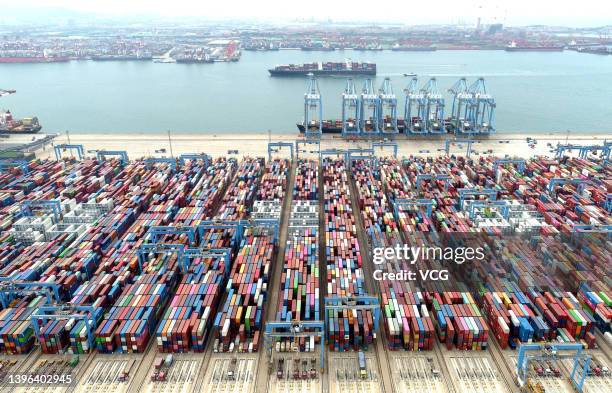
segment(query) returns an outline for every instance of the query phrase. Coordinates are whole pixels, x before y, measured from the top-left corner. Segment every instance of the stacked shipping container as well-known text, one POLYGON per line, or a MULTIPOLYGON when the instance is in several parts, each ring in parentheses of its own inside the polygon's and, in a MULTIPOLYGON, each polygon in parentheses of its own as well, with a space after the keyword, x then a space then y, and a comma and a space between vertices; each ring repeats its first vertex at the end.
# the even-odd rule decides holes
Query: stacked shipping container
MULTIPOLYGON (((323 173, 323 184, 324 202, 325 240, 327 264, 327 298, 342 297, 365 296, 366 292, 362 267, 362 258, 357 237, 357 230, 352 210, 347 171, 343 160, 333 160, 326 158, 322 161, 323 173)), ((336 351, 346 351, 352 349, 358 349, 372 343, 374 335, 374 323, 371 310, 357 310, 347 307, 337 310, 326 310, 329 349, 336 351)), ((341 302, 333 302, 333 304, 341 306, 341 302)))

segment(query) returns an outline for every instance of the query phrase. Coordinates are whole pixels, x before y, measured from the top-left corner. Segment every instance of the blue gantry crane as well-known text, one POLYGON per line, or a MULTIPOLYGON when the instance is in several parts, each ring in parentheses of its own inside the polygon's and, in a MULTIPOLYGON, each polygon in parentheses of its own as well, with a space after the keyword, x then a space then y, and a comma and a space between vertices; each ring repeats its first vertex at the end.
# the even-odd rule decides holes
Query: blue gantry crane
POLYGON ((589 153, 594 153, 601 152, 600 155, 601 158, 607 161, 610 159, 612 149, 612 145, 606 141, 601 145, 588 145, 568 144, 558 145, 556 149, 555 158, 559 159, 562 158, 565 152, 571 152, 577 149, 579 158, 587 159, 589 153))
POLYGON ((103 308, 99 307, 98 308, 88 305, 46 305, 38 308, 32 315, 30 320, 37 340, 40 342, 40 328, 50 321, 55 320, 83 320, 85 325, 89 352, 95 347, 95 330, 98 322, 101 318, 103 313, 103 308))
POLYGON ((293 339, 319 337, 320 353, 320 368, 322 373, 324 370, 325 350, 324 346, 325 338, 325 326, 323 321, 267 321, 265 325, 264 340, 266 349, 268 352, 270 361, 273 362, 274 346, 275 340, 284 338, 293 339))
POLYGON ((570 380, 576 391, 582 393, 584 384, 590 364, 590 356, 583 353, 583 345, 580 343, 554 343, 549 344, 529 343, 522 343, 519 347, 517 359, 517 379, 518 383, 521 388, 525 387, 529 378, 529 363, 532 361, 541 361, 546 362, 567 359, 573 360, 573 366, 570 375, 570 380), (566 354, 560 353, 563 351, 569 351, 572 353, 566 354))
POLYGON ((151 157, 145 159, 145 164, 147 168, 151 168, 154 164, 159 163, 165 163, 169 165, 171 167, 172 171, 176 171, 177 169, 177 159, 175 158, 167 158, 151 157))
POLYGON ((320 155, 320 140, 299 139, 295 141, 296 151, 296 157, 299 161, 300 157, 300 152, 303 157, 308 154, 314 154, 318 158, 320 155))
POLYGON ((268 145, 268 160, 272 162, 272 157, 273 153, 280 153, 282 149, 287 148, 289 148, 290 152, 290 157, 292 161, 294 158, 294 148, 293 143, 287 142, 269 142, 268 145))
POLYGON ((331 330, 330 327, 330 312, 339 311, 371 311, 373 318, 373 328, 375 333, 378 329, 380 314, 380 302, 378 297, 366 295, 361 296, 344 296, 346 297, 333 296, 324 298, 325 324, 327 327, 326 332, 327 336, 331 330))
POLYGON ((186 161, 189 160, 193 160, 191 161, 197 160, 195 161, 200 160, 204 162, 205 167, 209 166, 211 162, 211 157, 208 155, 204 153, 183 153, 178 157, 178 161, 182 167, 183 166, 184 166, 186 161))
POLYGON ((238 244, 241 240, 245 228, 258 227, 262 227, 267 228, 272 231, 273 235, 274 243, 278 243, 279 227, 279 221, 275 219, 249 219, 247 220, 230 221, 226 220, 207 220, 200 223, 197 227, 197 232, 201 237, 206 230, 213 229, 235 229, 234 238, 238 244))
POLYGON ((60 201, 56 199, 49 200, 28 200, 24 201, 19 205, 20 211, 21 216, 33 216, 35 211, 41 210, 45 212, 51 212, 54 218, 54 222, 58 223, 62 216, 62 210, 60 201))
POLYGON ((421 93, 423 94, 426 105, 424 113, 426 114, 424 119, 426 132, 432 134, 443 134, 445 131, 445 122, 444 115, 445 101, 441 93, 438 88, 436 78, 432 77, 421 89, 421 93))
POLYGON ((416 188, 419 189, 424 181, 437 181, 439 180, 444 181, 444 189, 446 190, 448 189, 448 185, 451 179, 449 175, 445 174, 418 174, 416 178, 416 188))
POLYGON ((407 208, 417 209, 421 208, 425 208, 426 214, 429 218, 432 215, 434 203, 432 199, 410 199, 400 198, 393 201, 393 206, 395 218, 399 222, 399 217, 400 209, 407 208))
POLYGON ((333 148, 331 149, 325 149, 320 151, 320 161, 322 162, 324 158, 328 157, 335 157, 344 160, 345 165, 347 165, 348 161, 348 153, 347 151, 342 149, 333 148))
POLYGON ((379 90, 379 103, 380 107, 378 112, 379 118, 379 128, 382 134, 389 135, 398 134, 399 132, 398 126, 397 103, 397 98, 393 90, 390 78, 386 76, 379 90))
POLYGON ((29 172, 28 161, 22 160, 0 160, 0 171, 2 171, 7 168, 12 168, 17 167, 21 168, 21 169, 24 174, 28 174, 29 172))
POLYGON ((304 133, 307 138, 320 138, 322 134, 323 121, 322 104, 322 99, 317 81, 313 73, 308 73, 308 83, 307 90, 304 96, 304 133))
POLYGON ((468 197, 484 197, 488 199, 486 200, 493 201, 497 200, 498 191, 494 189, 486 188, 479 189, 475 188, 463 188, 458 190, 459 192, 459 208, 462 209, 464 208, 464 203, 468 197))
POLYGON ((426 101, 424 93, 418 89, 417 85, 418 81, 416 77, 411 79, 411 80, 405 90, 404 89, 406 98, 404 109, 404 122, 405 132, 407 131, 411 134, 427 134, 426 119, 426 101))
POLYGON ((472 139, 446 139, 445 144, 445 153, 448 157, 450 150, 451 145, 461 145, 465 144, 466 146, 466 158, 470 158, 472 151, 472 146, 474 143, 478 143, 480 142, 472 139))
POLYGON ((185 268, 188 269, 191 264, 191 261, 196 258, 219 258, 224 260, 225 266, 225 278, 229 275, 231 259, 232 250, 229 248, 195 248, 192 247, 184 249, 183 254, 185 268))
POLYGON ((472 101, 470 118, 473 123, 473 129, 474 133, 487 134, 494 132, 493 121, 494 113, 496 106, 495 100, 487 91, 485 80, 481 77, 476 80, 468 89, 472 101))
POLYGON ((373 150, 375 155, 375 149, 380 149, 381 151, 385 148, 391 148, 393 152, 393 153, 392 157, 397 158, 398 154, 398 146, 397 142, 372 142, 371 146, 372 152, 373 150))
POLYGON ((517 169, 521 174, 525 171, 526 161, 523 159, 499 159, 494 162, 495 171, 495 175, 497 175, 498 170, 500 166, 507 165, 515 165, 517 169))
POLYGON ((373 148, 349 148, 347 152, 347 163, 349 167, 353 160, 368 160, 376 164, 376 159, 373 148))
POLYGON ((30 293, 45 296, 48 304, 54 303, 58 303, 61 301, 60 290, 60 285, 52 282, 45 282, 31 281, 15 280, 10 277, 0 277, 0 302, 3 308, 7 308, 14 299, 30 293))
POLYGON ((506 218, 509 216, 509 212, 510 206, 507 201, 503 200, 489 201, 476 200, 469 203, 468 211, 470 219, 474 219, 476 215, 476 208, 494 208, 499 209, 499 212, 502 217, 506 218))
POLYGON ((472 116, 472 95, 468 89, 466 78, 460 78, 448 91, 452 94, 453 98, 450 120, 452 129, 456 134, 472 134, 474 126, 472 116))
POLYGON ((368 78, 364 82, 361 97, 360 128, 361 135, 366 136, 375 136, 380 134, 379 120, 380 116, 379 114, 380 106, 380 97, 375 91, 373 85, 372 80, 368 78))
POLYGON ((569 183, 577 185, 577 191, 581 193, 585 185, 589 183, 589 179, 579 178, 551 178, 547 186, 547 191, 551 194, 553 194, 557 186, 561 186, 564 184, 569 183))
POLYGON ((96 154, 98 160, 101 160, 108 156, 117 156, 123 165, 129 163, 129 160, 127 152, 122 150, 99 150, 96 154))
POLYGON ((360 95, 358 95, 355 85, 351 77, 347 81, 345 89, 342 95, 342 135, 346 137, 351 136, 358 136, 361 132, 360 128, 361 102, 360 95))
POLYGON ((162 254, 176 254, 178 263, 180 268, 183 273, 186 273, 188 269, 188 261, 184 257, 187 246, 183 244, 178 244, 157 243, 153 244, 142 244, 137 251, 138 262, 140 271, 142 272, 143 264, 152 256, 162 254))
POLYGON ((54 146, 54 148, 56 160, 60 160, 62 156, 62 152, 69 151, 76 151, 79 160, 83 159, 85 155, 84 150, 84 148, 82 144, 59 144, 54 146))
POLYGON ((152 243, 157 243, 160 237, 164 236, 179 235, 186 235, 189 241, 189 245, 194 245, 196 241, 196 229, 191 226, 152 226, 148 231, 149 236, 150 234, 149 241, 152 243))

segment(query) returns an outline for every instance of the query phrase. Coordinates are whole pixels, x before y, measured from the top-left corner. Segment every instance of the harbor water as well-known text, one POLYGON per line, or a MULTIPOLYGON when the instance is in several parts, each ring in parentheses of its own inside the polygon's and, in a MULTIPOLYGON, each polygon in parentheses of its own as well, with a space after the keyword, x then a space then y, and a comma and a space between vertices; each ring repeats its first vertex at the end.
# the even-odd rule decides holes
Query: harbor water
MULTIPOLYGON (((511 53, 503 51, 363 52, 350 50, 330 52, 304 52, 295 49, 273 52, 244 52, 239 62, 207 64, 163 64, 148 62, 111 62, 73 61, 66 63, 32 64, 0 64, 0 88, 17 89, 17 94, 0 99, 0 108, 10 109, 16 117, 38 116, 45 132, 71 131, 77 133, 147 133, 172 131, 180 133, 281 132, 293 132, 303 116, 303 95, 306 85, 305 78, 270 77, 267 69, 279 64, 319 61, 341 61, 345 59, 376 62, 379 67, 374 86, 379 87, 385 77, 390 77, 399 100, 399 115, 403 116, 403 90, 410 80, 403 73, 417 73, 420 87, 432 76, 437 77, 439 89, 446 95, 448 113, 452 104, 447 89, 459 78, 465 76, 469 83, 482 76, 497 103, 495 123, 498 132, 559 132, 612 133, 611 117, 612 57, 581 54, 572 51, 543 53, 533 52, 511 53)), ((324 118, 340 118, 341 103, 340 96, 345 84, 345 77, 327 77, 318 79, 323 99, 324 118)), ((356 77, 358 88, 363 82, 363 77, 356 77)))

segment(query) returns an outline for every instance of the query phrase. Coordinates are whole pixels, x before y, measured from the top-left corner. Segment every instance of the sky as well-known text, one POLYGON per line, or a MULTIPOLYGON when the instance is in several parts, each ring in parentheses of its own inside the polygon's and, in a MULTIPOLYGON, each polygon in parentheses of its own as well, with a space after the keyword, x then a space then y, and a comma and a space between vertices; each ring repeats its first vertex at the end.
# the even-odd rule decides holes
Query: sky
POLYGON ((95 14, 101 17, 137 17, 142 15, 156 17, 199 17, 209 19, 230 19, 290 20, 315 18, 319 20, 331 19, 338 21, 385 21, 416 24, 474 23, 480 15, 483 23, 503 23, 507 25, 540 24, 574 26, 589 26, 612 25, 612 2, 608 0, 441 0, 434 1, 384 0, 375 2, 362 0, 305 0, 299 1, 283 0, 63 0, 0 0, 3 11, 14 19, 26 18, 30 15, 43 15, 46 9, 53 10, 53 15, 64 13, 76 15, 80 13, 95 14))

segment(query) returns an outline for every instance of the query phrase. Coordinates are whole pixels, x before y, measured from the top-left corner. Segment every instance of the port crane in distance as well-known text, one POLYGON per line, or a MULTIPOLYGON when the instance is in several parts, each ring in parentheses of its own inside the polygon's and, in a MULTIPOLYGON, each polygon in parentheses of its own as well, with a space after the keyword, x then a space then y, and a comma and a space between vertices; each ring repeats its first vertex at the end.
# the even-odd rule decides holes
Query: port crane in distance
POLYGON ((385 78, 381 87, 379 90, 379 104, 380 106, 378 115, 379 117, 379 129, 384 134, 399 134, 397 111, 397 98, 393 90, 390 79, 389 77, 385 78))
POLYGON ((424 123, 426 116, 425 109, 426 111, 426 103, 424 93, 417 88, 418 79, 414 76, 404 91, 406 96, 404 111, 404 123, 408 130, 412 134, 426 134, 427 130, 424 123))
POLYGON ((360 128, 361 120, 360 122, 361 108, 361 100, 352 78, 348 78, 345 89, 342 95, 342 135, 344 136, 359 135, 361 131, 360 128))
POLYGON ((425 119, 423 119, 427 132, 431 134, 441 134, 445 132, 444 121, 444 113, 445 101, 437 86, 437 81, 435 77, 432 77, 421 89, 421 93, 423 94, 426 106, 425 111, 425 119))

